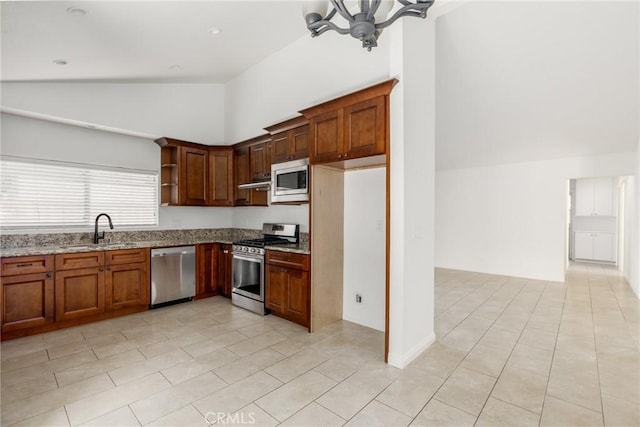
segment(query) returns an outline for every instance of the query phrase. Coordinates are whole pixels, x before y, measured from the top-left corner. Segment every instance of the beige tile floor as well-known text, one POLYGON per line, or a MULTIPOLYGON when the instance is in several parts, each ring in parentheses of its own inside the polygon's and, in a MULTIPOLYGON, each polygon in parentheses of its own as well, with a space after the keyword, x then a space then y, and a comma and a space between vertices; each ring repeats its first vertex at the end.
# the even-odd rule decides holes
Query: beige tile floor
POLYGON ((139 426, 205 426, 211 423, 270 426, 281 424, 285 426, 468 426, 587 425, 640 426, 639 301, 614 269, 596 265, 572 265, 565 284, 448 270, 436 271, 436 342, 404 371, 382 363, 383 333, 342 321, 313 334, 273 316, 261 317, 232 306, 225 298, 216 297, 121 318, 2 343, 1 397, 1 420, 3 426, 139 426))

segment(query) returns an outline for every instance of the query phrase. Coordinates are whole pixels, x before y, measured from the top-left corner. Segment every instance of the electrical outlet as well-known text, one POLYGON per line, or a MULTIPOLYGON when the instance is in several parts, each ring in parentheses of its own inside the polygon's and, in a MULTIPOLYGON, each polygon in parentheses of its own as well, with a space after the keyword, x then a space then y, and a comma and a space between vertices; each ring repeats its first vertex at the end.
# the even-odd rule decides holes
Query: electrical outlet
POLYGON ((360 294, 356 294, 356 302, 358 303, 362 303, 362 296, 360 294))

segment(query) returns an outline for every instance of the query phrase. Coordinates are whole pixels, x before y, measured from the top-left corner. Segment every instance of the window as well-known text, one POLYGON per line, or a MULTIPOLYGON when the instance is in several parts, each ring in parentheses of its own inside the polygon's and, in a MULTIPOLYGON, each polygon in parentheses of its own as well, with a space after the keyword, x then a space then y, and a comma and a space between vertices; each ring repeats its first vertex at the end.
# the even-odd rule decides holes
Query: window
POLYGON ((118 168, 106 168, 92 165, 55 162, 47 162, 39 160, 8 157, 3 157, 0 161, 0 225, 3 229, 32 228, 85 228, 93 226, 95 218, 99 213, 104 212, 110 214, 115 227, 150 226, 158 226, 158 175, 156 171, 146 171, 118 168))

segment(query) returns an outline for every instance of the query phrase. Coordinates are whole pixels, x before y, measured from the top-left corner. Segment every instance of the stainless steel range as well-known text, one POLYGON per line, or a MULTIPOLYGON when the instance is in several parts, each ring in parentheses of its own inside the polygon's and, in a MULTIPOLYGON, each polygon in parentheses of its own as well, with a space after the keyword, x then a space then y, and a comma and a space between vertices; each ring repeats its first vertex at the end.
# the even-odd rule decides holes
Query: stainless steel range
POLYGON ((265 316, 268 312, 264 306, 265 296, 265 246, 299 243, 299 224, 292 224, 263 223, 263 237, 258 239, 245 240, 234 242, 233 246, 232 283, 232 304, 265 316))

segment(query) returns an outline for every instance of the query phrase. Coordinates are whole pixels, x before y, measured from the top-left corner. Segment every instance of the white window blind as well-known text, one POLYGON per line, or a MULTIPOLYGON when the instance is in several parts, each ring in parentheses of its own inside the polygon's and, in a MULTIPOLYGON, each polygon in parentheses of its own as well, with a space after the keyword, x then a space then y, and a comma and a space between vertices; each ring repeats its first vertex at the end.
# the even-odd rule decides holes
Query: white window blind
POLYGON ((148 226, 158 226, 158 182, 157 172, 126 169, 111 169, 90 165, 82 165, 58 162, 44 162, 37 160, 9 158, 0 158, 0 228, 84 228, 93 226, 96 215, 103 212, 110 214, 115 227, 148 226))

